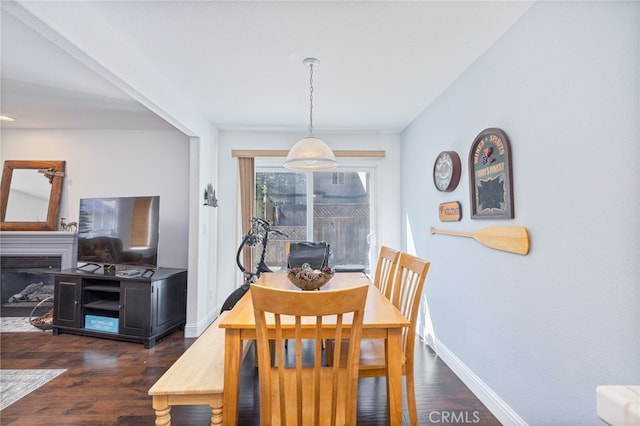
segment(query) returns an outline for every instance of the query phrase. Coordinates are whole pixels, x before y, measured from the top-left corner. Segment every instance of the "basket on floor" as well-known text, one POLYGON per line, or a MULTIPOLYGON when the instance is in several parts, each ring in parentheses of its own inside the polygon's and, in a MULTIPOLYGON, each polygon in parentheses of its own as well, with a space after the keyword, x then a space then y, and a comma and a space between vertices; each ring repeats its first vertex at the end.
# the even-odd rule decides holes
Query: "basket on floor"
POLYGON ((53 327, 53 308, 48 312, 40 317, 34 318, 33 317, 37 309, 44 303, 48 301, 53 299, 53 296, 48 296, 37 304, 33 309, 30 314, 29 319, 29 323, 35 327, 44 330, 51 330, 53 327))

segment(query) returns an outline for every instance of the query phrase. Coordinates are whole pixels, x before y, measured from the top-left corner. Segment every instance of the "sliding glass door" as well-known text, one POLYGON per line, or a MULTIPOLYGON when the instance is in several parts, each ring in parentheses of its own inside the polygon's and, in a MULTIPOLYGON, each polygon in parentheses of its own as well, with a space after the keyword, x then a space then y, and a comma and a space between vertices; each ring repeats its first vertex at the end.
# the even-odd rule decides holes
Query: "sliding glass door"
POLYGON ((332 256, 329 262, 331 266, 342 265, 360 265, 369 271, 371 255, 370 241, 373 234, 373 169, 363 168, 341 168, 334 171, 309 173, 295 172, 282 168, 271 168, 257 164, 255 180, 256 184, 256 198, 255 211, 257 216, 267 220, 288 237, 275 236, 270 238, 265 262, 274 270, 286 268, 286 242, 305 241, 325 241, 330 244, 332 256))

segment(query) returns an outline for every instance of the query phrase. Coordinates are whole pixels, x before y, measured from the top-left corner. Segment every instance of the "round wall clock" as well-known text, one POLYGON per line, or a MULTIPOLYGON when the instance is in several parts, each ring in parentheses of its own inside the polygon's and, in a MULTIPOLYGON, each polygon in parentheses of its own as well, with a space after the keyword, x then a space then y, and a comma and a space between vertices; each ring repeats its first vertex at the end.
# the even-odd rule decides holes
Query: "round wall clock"
POLYGON ((442 151, 437 157, 434 165, 433 176, 434 184, 439 191, 446 192, 451 192, 456 188, 459 182, 461 174, 461 162, 458 154, 454 151, 442 151))

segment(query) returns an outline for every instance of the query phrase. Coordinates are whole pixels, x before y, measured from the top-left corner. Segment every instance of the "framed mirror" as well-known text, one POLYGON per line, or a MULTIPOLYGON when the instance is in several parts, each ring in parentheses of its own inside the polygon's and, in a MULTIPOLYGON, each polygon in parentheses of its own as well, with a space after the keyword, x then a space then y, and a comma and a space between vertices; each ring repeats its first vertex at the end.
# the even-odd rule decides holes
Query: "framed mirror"
POLYGON ((0 231, 55 231, 58 227, 58 219, 65 169, 65 161, 5 161, 0 188, 0 231))

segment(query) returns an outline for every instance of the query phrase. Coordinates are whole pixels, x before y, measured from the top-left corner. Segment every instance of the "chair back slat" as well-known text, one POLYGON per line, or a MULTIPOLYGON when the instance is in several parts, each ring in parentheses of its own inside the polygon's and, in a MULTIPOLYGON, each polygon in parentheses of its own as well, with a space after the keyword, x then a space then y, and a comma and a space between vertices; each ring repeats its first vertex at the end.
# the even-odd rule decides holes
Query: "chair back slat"
POLYGON ((392 290, 396 266, 400 255, 400 252, 386 246, 382 246, 379 255, 374 278, 374 285, 389 299, 391 299, 392 290))
POLYGON ((404 329, 402 339, 405 353, 413 353, 413 346, 420 300, 430 263, 424 260, 407 253, 402 253, 399 258, 394 281, 392 302, 403 314, 410 322, 410 326, 404 329))
POLYGON ((359 355, 364 309, 368 285, 340 290, 316 291, 293 291, 269 288, 253 284, 251 290, 256 326, 256 338, 259 375, 261 424, 283 425, 290 424, 304 425, 355 424, 356 414, 359 355), (345 359, 341 359, 339 351, 334 353, 335 362, 331 367, 326 366, 322 356, 323 339, 335 339, 338 343, 343 339, 352 341, 345 359), (293 357, 286 353, 292 345, 285 346, 285 340, 295 340, 295 353, 293 357), (269 340, 275 340, 275 356, 270 353, 269 340), (267 318, 274 318, 273 325, 268 325, 267 318), (311 363, 308 354, 313 354, 311 363), (313 345, 313 352, 307 349, 313 345), (276 381, 271 375, 277 375, 276 381))

